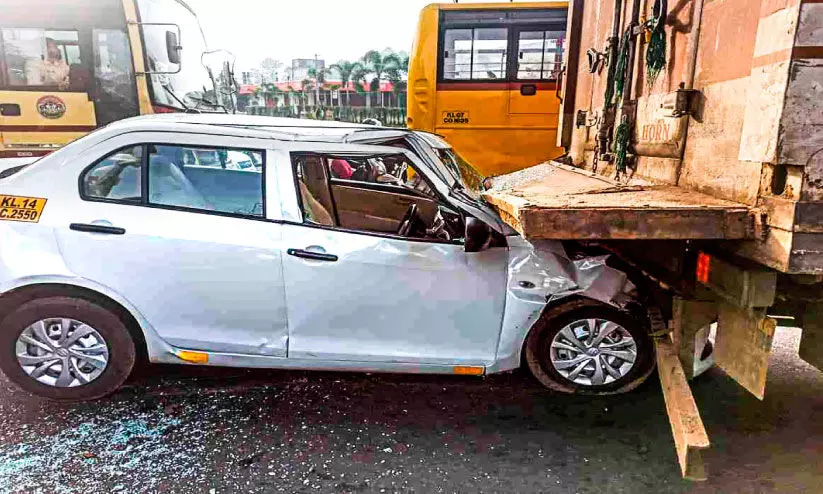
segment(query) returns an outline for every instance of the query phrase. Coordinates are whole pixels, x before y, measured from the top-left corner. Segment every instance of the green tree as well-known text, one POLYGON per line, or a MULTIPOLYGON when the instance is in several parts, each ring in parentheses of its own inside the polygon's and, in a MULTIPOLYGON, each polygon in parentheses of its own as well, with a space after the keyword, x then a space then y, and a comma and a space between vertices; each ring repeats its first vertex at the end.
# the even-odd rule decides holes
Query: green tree
POLYGON ((316 67, 310 67, 307 71, 308 78, 312 81, 315 92, 315 106, 320 106, 320 92, 323 87, 325 83, 325 77, 328 71, 324 68, 320 69, 316 67))
POLYGON ((301 87, 300 91, 299 96, 301 102, 301 106, 304 108, 308 105, 307 92, 314 90, 314 81, 308 78, 301 80, 301 87))
POLYGON ((264 83, 255 90, 255 94, 263 97, 265 102, 265 106, 268 106, 268 102, 271 101, 273 106, 276 107, 280 98, 283 92, 276 85, 272 83, 264 83))
POLYGON ((392 83, 395 96, 397 98, 398 106, 404 105, 400 100, 400 96, 407 91, 407 81, 409 62, 409 54, 405 52, 389 53, 386 57, 388 60, 387 79, 392 83))
MULTIPOLYGON (((362 60, 369 75, 372 75, 369 85, 371 91, 379 91, 381 82, 385 80, 389 80, 389 74, 400 71, 402 62, 397 54, 390 50, 382 52, 375 50, 370 50, 363 56, 362 60)), ((384 106, 383 98, 381 92, 381 106, 384 106)))
POLYGON ((360 62, 354 61, 341 60, 330 66, 330 70, 336 70, 340 77, 341 85, 345 92, 344 92, 346 100, 344 105, 349 106, 348 89, 349 82, 355 82, 355 77, 363 71, 363 66, 360 62))
POLYGON ((351 74, 351 82, 353 83, 355 91, 359 94, 365 95, 366 107, 370 109, 371 103, 371 99, 366 89, 367 83, 367 77, 369 73, 368 69, 363 65, 358 63, 358 65, 351 74))

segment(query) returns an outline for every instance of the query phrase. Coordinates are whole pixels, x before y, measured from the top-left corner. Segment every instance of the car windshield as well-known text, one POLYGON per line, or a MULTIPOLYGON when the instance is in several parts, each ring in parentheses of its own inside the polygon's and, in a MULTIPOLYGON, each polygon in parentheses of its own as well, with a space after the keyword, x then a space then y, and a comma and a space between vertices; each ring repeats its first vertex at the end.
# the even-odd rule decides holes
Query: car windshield
POLYGON ((438 135, 419 131, 415 133, 424 140, 433 149, 443 166, 451 176, 455 180, 475 199, 479 199, 485 177, 480 173, 442 138, 438 135))
POLYGON ((439 157, 456 178, 464 187, 468 191, 478 198, 483 189, 482 185, 484 178, 474 167, 452 148, 438 148, 437 151, 439 157))

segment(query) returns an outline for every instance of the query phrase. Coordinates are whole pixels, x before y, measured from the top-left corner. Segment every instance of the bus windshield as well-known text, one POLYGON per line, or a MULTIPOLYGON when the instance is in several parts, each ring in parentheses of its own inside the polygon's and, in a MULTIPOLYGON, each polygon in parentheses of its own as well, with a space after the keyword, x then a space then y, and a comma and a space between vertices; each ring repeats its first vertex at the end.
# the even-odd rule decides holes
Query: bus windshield
POLYGON ((148 72, 169 72, 164 74, 152 74, 148 83, 153 104, 182 109, 215 110, 213 106, 206 103, 203 99, 211 99, 205 94, 213 89, 213 84, 206 69, 201 62, 201 57, 207 50, 205 39, 197 17, 184 3, 176 0, 137 0, 142 31, 148 72), (169 62, 166 41, 166 31, 178 32, 176 27, 171 25, 159 25, 165 23, 179 25, 180 65, 169 62))

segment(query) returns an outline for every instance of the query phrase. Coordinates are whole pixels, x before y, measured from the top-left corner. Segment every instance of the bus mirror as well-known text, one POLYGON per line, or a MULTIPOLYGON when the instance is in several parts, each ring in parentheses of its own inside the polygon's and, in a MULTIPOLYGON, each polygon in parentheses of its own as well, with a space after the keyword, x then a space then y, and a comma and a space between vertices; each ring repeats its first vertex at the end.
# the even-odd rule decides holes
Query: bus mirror
POLYGON ((177 33, 170 31, 166 31, 166 43, 168 62, 175 64, 180 64, 181 62, 180 52, 182 48, 179 44, 179 39, 177 33))

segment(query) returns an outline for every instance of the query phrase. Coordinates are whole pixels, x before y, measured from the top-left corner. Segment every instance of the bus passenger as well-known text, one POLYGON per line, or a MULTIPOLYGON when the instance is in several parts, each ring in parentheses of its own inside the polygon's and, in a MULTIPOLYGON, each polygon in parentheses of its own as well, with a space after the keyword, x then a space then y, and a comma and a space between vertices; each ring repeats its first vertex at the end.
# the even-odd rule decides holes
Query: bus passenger
POLYGON ((30 60, 26 62, 26 72, 27 84, 33 86, 57 86, 61 89, 67 88, 69 84, 69 65, 64 61, 60 50, 55 40, 51 38, 46 38, 46 53, 42 60, 30 60))

